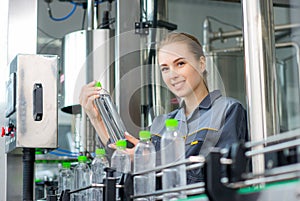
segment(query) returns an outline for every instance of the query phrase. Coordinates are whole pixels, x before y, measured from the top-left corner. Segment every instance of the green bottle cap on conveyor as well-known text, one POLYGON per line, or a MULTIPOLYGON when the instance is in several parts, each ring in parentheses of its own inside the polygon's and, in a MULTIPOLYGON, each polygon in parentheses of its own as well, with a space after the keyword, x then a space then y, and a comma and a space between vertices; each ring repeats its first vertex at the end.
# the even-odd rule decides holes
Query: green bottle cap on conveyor
POLYGON ((126 140, 119 140, 116 142, 116 146, 119 147, 126 148, 127 144, 126 140))
POLYGON ((178 125, 178 121, 175 119, 167 119, 165 122, 166 127, 177 127, 178 125))
POLYGON ((95 87, 102 87, 101 83, 102 82, 98 81, 95 83, 95 87))
POLYGON ((43 180, 38 178, 36 180, 35 178, 35 183, 39 183, 44 181, 43 180))
POLYGON ((101 148, 102 149, 96 149, 95 153, 97 154, 95 155, 105 155, 106 154, 105 149, 101 148))
POLYGON ((71 166, 71 163, 69 162, 63 162, 62 165, 63 168, 68 168, 68 170, 71 166))
POLYGON ((144 131, 140 131, 139 134, 140 139, 150 139, 151 135, 150 131, 148 131, 142 130, 144 131))
POLYGON ((81 162, 86 162, 87 161, 87 157, 85 156, 78 156, 78 161, 81 162))

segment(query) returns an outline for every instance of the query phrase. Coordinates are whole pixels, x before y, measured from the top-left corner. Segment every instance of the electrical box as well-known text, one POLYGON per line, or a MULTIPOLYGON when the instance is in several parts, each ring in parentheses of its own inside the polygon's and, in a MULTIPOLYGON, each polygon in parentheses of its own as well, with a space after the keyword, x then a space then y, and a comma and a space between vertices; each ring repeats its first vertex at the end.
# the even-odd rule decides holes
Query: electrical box
POLYGON ((10 74, 6 89, 6 103, 7 105, 5 113, 7 119, 8 119, 6 128, 2 128, 2 136, 5 137, 6 152, 10 152, 17 148, 57 148, 57 134, 58 130, 57 107, 57 96, 58 56, 54 55, 40 55, 18 54, 10 64, 10 74))

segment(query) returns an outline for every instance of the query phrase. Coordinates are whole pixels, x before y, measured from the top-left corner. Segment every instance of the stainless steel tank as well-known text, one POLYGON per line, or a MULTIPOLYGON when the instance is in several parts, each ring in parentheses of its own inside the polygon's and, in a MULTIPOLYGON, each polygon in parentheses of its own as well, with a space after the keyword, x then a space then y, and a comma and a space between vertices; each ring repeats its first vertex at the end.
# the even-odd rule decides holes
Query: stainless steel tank
POLYGON ((79 97, 82 86, 94 80, 97 80, 101 82, 103 87, 109 91, 113 89, 114 77, 114 68, 110 68, 114 65, 114 39, 110 37, 113 35, 112 30, 106 29, 96 29, 92 30, 83 30, 67 34, 64 38, 63 43, 63 59, 62 68, 60 74, 60 92, 61 96, 60 101, 60 106, 62 111, 67 113, 76 115, 74 125, 76 125, 74 129, 75 141, 75 149, 82 152, 91 152, 95 151, 97 139, 95 133, 95 131, 92 126, 84 111, 81 111, 81 107, 79 103, 79 97))
POLYGON ((113 49, 114 43, 112 38, 111 40, 112 31, 108 29, 98 29, 94 30, 83 30, 67 34, 64 38, 63 43, 63 59, 62 68, 60 76, 61 89, 61 111, 72 114, 77 114, 81 112, 81 108, 79 104, 79 97, 82 86, 93 80, 99 80, 105 89, 110 90, 112 87, 114 73, 111 67, 114 60, 114 47, 113 49))

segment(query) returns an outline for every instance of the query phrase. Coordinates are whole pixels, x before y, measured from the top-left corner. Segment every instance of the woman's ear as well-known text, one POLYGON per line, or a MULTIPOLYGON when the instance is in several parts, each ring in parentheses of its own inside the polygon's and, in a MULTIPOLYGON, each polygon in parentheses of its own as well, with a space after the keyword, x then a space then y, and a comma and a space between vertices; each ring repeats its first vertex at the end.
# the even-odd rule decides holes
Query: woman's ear
POLYGON ((199 63, 200 69, 202 74, 206 69, 206 58, 204 56, 200 56, 199 63))

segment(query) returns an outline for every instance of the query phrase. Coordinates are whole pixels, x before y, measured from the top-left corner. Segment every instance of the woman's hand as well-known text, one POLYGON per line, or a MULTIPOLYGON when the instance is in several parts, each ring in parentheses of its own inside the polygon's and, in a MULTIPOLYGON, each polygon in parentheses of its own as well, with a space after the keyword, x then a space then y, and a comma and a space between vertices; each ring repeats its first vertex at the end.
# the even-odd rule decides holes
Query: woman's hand
POLYGON ((106 144, 109 139, 109 135, 99 112, 94 102, 96 100, 95 99, 99 98, 99 91, 102 89, 99 87, 95 87, 96 81, 93 81, 83 86, 80 93, 79 100, 81 106, 86 113, 94 127, 97 132, 99 137, 103 144, 106 144))
MULTIPOLYGON (((125 139, 132 143, 135 146, 132 148, 126 148, 125 152, 129 154, 130 156, 131 161, 133 161, 134 151, 135 151, 135 147, 139 142, 140 141, 128 133, 126 131, 124 135, 125 137, 125 139)), ((115 149, 117 148, 115 144, 112 144, 108 145, 110 148, 115 149)))
POLYGON ((101 120, 101 118, 97 108, 96 107, 94 101, 95 99, 99 98, 99 90, 100 92, 101 88, 95 86, 96 81, 93 81, 83 86, 80 93, 79 100, 80 104, 84 110, 87 114, 90 119, 93 120, 97 119, 101 120))

